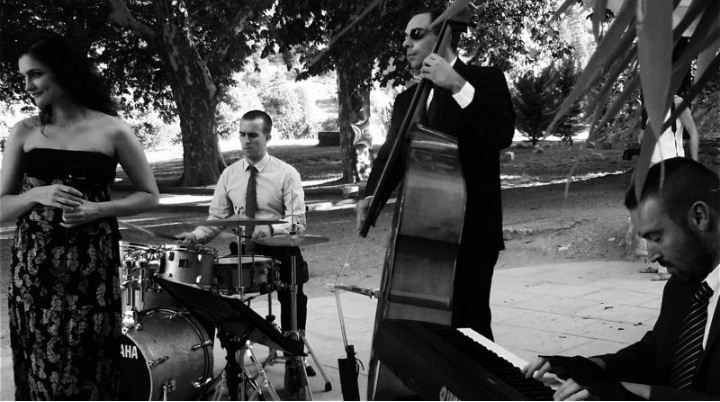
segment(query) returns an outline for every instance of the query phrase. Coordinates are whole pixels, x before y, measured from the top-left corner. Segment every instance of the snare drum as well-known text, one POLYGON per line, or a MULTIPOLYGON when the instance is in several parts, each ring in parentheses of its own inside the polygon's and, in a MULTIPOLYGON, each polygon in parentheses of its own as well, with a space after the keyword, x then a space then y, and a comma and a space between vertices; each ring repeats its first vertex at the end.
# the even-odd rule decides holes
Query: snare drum
POLYGON ((186 311, 173 308, 160 308, 143 313, 139 326, 132 328, 121 340, 120 350, 121 356, 120 376, 121 380, 120 400, 194 400, 212 378, 213 364, 213 343, 203 326, 191 315, 186 311))
POLYGON ((212 269, 217 257, 215 249, 197 246, 164 245, 160 267, 160 276, 165 279, 180 283, 195 285, 198 277, 201 273, 212 269))
POLYGON ((211 270, 204 271, 198 281, 198 285, 204 288, 216 290, 224 294, 233 294, 238 287, 243 286, 244 292, 253 293, 266 293, 274 290, 277 279, 277 271, 275 268, 275 261, 272 257, 254 255, 256 256, 242 256, 242 283, 239 283, 237 267, 238 260, 238 256, 229 256, 218 259, 218 261, 211 270))

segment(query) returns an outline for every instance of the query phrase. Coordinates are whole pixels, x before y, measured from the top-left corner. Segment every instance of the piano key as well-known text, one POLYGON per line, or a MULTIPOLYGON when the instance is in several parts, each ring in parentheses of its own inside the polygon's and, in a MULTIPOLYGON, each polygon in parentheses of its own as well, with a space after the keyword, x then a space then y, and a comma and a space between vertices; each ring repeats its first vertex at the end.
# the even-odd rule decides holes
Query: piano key
POLYGON ((514 366, 520 369, 524 368, 528 363, 528 362, 497 344, 470 328, 458 328, 458 331, 470 338, 498 356, 509 362, 514 366))
MULTIPOLYGON (((511 399, 547 400, 552 399, 553 391, 538 381, 524 378, 519 368, 455 328, 434 324, 405 320, 384 320, 380 323, 375 339, 375 352, 378 359, 395 373, 396 377, 402 380, 409 389, 423 399, 436 399, 443 396, 460 399, 475 400, 483 399, 500 400, 511 399)), ((501 354, 508 356, 517 363, 522 363, 517 359, 499 349, 501 354)), ((485 344, 494 350, 498 350, 497 345, 490 345, 488 340, 485 344)), ((393 395, 382 395, 384 399, 392 399, 393 395)))

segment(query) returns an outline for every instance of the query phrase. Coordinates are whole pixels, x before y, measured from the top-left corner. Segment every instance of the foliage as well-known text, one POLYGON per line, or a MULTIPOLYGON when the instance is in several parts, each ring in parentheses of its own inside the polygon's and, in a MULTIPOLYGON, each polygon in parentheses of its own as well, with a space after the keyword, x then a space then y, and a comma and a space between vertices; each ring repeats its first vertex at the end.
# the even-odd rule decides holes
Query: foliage
POLYGON ((557 93, 556 88, 557 72, 552 65, 542 70, 540 74, 536 76, 531 70, 515 82, 515 93, 513 97, 513 101, 516 113, 516 127, 531 140, 533 146, 544 134, 544 129, 551 120, 556 111, 557 106, 555 101, 557 93))
POLYGON ((230 113, 230 117, 225 117, 236 127, 242 114, 252 109, 263 109, 273 118, 273 132, 280 138, 305 138, 311 134, 307 113, 308 106, 306 97, 300 86, 293 82, 296 75, 296 71, 288 71, 282 67, 283 61, 278 57, 272 56, 262 59, 257 53, 253 57, 253 62, 236 75, 234 89, 224 101, 232 106, 226 109, 226 114, 230 113))
POLYGON ((310 136, 310 128, 307 122, 305 111, 305 106, 301 89, 290 85, 277 85, 269 91, 265 92, 260 96, 265 109, 274 119, 274 127, 273 131, 280 134, 281 138, 305 138, 310 136))
MULTIPOLYGON (((581 101, 576 101, 571 108, 558 124, 556 129, 553 134, 559 137, 564 141, 572 143, 572 137, 578 134, 585 126, 583 122, 583 105, 581 101)), ((553 104, 559 107, 560 101, 570 94, 577 80, 579 74, 574 57, 568 57, 563 58, 558 68, 557 83, 557 92, 560 96, 554 98, 553 104)))
POLYGON ((372 86, 372 71, 373 61, 386 45, 390 31, 381 18, 380 0, 321 0, 279 0, 276 5, 270 29, 274 44, 287 60, 295 60, 291 55, 293 51, 300 56, 298 60, 306 70, 298 75, 298 80, 320 75, 332 70, 336 70, 338 93, 338 123, 341 136, 341 152, 343 163, 343 180, 347 182, 354 181, 357 176, 356 153, 352 146, 354 141, 355 132, 352 128, 353 123, 362 119, 368 108, 370 90, 372 86))
MULTIPOLYGON (((424 0, 420 2, 395 2, 375 0, 352 1, 348 0, 279 0, 271 29, 273 39, 279 50, 286 54, 297 50, 306 69, 298 78, 321 74, 332 69, 337 70, 340 109, 339 124, 346 149, 353 141, 352 121, 360 120, 369 97, 368 93, 373 79, 382 85, 401 86, 413 76, 404 60, 405 52, 402 46, 405 25, 411 16, 411 12, 420 5, 444 8, 448 5, 446 0, 424 0), (375 73, 371 74, 371 65, 375 73)), ((483 62, 500 63, 505 70, 511 66, 510 53, 515 50, 529 54, 525 45, 530 27, 538 27, 537 10, 543 10, 547 19, 553 11, 541 0, 517 0, 501 2, 485 2, 475 0, 474 5, 476 24, 470 36, 461 45, 475 64, 483 62), (496 56, 488 58, 481 56, 489 52, 496 56), (512 9, 507 13, 503 12, 504 8, 512 9)), ((566 47, 559 46, 556 33, 539 36, 537 54, 557 55, 568 51, 566 47)), ((344 178, 349 181, 349 175, 344 173, 344 178)))
POLYGON ((130 125, 131 128, 136 136, 140 141, 144 149, 155 149, 159 144, 160 139, 158 135, 160 128, 146 121, 130 125))
POLYGON ((336 117, 330 117, 320 123, 320 131, 338 131, 338 122, 336 117))
MULTIPOLYGON (((644 135, 636 171, 636 191, 642 188, 656 140, 656 136, 669 126, 709 81, 720 66, 720 55, 716 54, 717 42, 720 38, 720 28, 717 24, 717 17, 720 12, 720 3, 716 0, 694 0, 688 6, 680 2, 649 0, 625 0, 604 34, 598 36, 598 46, 570 95, 564 101, 548 128, 549 132, 578 98, 586 93, 601 79, 605 80, 595 101, 590 135, 614 116, 639 87, 643 90, 648 116, 647 131, 654 135, 644 135), (666 120, 666 113, 696 58, 698 67, 692 84, 685 93, 684 100, 666 120), (626 72, 632 77, 619 95, 611 97, 611 90, 616 79, 626 72), (689 43, 673 57, 673 48, 683 35, 689 36, 689 43), (673 25, 674 10, 679 18, 673 25)), ((605 16, 608 3, 604 1, 599 1, 594 4, 593 16, 605 16)), ((577 0, 566 0, 556 12, 558 16, 575 4, 577 0)), ((596 28, 602 23, 601 18, 593 18, 593 24, 596 28)))
POLYGON ((0 37, 0 81, 6 84, 0 90, 4 98, 19 101, 26 100, 22 82, 16 71, 18 45, 28 32, 28 22, 34 27, 59 32, 77 43, 101 69, 103 75, 111 84, 122 108, 127 111, 158 110, 168 122, 177 114, 181 124, 185 158, 186 184, 208 184, 217 180, 218 167, 224 164, 216 146, 215 108, 220 94, 232 80, 232 73, 242 67, 247 57, 265 44, 267 13, 273 2, 269 0, 245 0, 238 2, 195 0, 159 1, 92 0, 80 2, 68 0, 47 2, 39 0, 4 2, 0 24, 2 31, 0 37))
MULTIPOLYGON (((492 65, 507 72, 511 70, 524 71, 541 61, 545 62, 571 54, 571 48, 561 40, 557 29, 539 30, 551 17, 553 10, 551 2, 540 0, 512 0, 497 2, 473 0, 470 6, 470 26, 459 42, 459 54, 468 60, 468 64, 481 65, 492 65)), ((405 51, 402 45, 405 27, 414 6, 405 2, 389 2, 383 5, 382 21, 387 33, 386 45, 377 58, 377 72, 374 78, 383 85, 400 85, 412 78, 412 73, 405 62, 405 51)), ((443 6, 447 2, 440 0, 426 0, 421 3, 430 6, 443 6)))
POLYGON ((556 60, 571 54, 571 48, 561 41, 558 27, 550 25, 544 29, 540 28, 548 23, 554 11, 553 4, 545 0, 513 0, 501 2, 483 1, 474 2, 476 6, 471 16, 471 26, 468 33, 460 43, 461 48, 465 51, 472 64, 493 65, 505 71, 513 68, 521 70, 545 61, 556 60))
MULTIPOLYGON (((555 115, 563 98, 571 91, 578 75, 573 58, 567 57, 562 60, 557 67, 554 63, 546 67, 538 74, 530 71, 515 81, 513 101, 516 113, 516 127, 531 140, 534 146, 541 137, 547 135, 544 130, 555 115)), ((582 110, 581 103, 577 102, 557 126, 556 132, 550 133, 559 137, 565 141, 572 142, 572 137, 578 133, 583 127, 581 120, 582 110)))

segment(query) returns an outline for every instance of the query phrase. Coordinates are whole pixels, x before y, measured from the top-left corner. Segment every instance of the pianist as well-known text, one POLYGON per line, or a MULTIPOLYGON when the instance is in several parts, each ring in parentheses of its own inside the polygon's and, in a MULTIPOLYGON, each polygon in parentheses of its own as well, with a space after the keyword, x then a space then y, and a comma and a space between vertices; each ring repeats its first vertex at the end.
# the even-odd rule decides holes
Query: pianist
POLYGON ((720 281, 720 183, 717 175, 697 162, 684 158, 672 158, 664 162, 665 176, 661 184, 661 163, 651 167, 639 201, 632 186, 627 191, 625 203, 629 210, 636 230, 648 243, 648 256, 667 268, 672 276, 664 288, 660 313, 655 325, 641 340, 615 353, 588 358, 552 356, 541 357, 523 369, 525 376, 540 378, 548 371, 566 380, 557 390, 554 396, 556 400, 581 399, 720 400, 720 311, 718 304, 720 281))

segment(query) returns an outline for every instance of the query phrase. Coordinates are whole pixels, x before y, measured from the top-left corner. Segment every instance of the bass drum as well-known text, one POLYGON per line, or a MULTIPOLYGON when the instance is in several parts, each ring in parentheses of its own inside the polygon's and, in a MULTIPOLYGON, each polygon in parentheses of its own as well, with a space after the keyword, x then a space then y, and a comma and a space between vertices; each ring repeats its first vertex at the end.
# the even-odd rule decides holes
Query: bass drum
POLYGON ((170 307, 150 310, 143 313, 139 321, 140 326, 130 329, 121 340, 121 383, 120 400, 195 400, 206 384, 211 382, 213 366, 213 344, 203 326, 186 311, 170 307))

